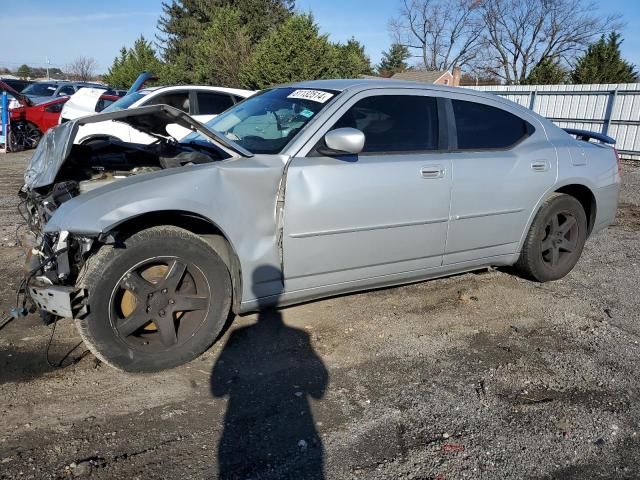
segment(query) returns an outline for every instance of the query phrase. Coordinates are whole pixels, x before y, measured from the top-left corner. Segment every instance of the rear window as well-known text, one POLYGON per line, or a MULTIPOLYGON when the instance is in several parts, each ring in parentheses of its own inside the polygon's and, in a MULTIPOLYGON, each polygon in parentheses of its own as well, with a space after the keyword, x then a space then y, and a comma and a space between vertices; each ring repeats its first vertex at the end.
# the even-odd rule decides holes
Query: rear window
POLYGON ((42 96, 53 96, 57 88, 57 85, 53 83, 34 83, 25 88, 22 93, 27 95, 42 96))
POLYGON ((456 123, 458 150, 505 149, 511 147, 533 132, 533 127, 527 122, 515 115, 496 107, 468 101, 453 100, 453 109, 456 123))

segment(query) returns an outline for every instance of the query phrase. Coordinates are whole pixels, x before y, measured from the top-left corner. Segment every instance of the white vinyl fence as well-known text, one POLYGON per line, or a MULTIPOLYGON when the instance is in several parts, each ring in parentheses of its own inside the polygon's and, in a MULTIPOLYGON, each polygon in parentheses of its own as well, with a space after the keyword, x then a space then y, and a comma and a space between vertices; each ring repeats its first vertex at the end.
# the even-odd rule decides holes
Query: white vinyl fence
POLYGON ((640 83, 623 84, 559 85, 480 86, 467 88, 494 93, 531 109, 564 128, 576 128, 603 133, 610 136, 616 140, 616 148, 623 158, 640 160, 640 83))

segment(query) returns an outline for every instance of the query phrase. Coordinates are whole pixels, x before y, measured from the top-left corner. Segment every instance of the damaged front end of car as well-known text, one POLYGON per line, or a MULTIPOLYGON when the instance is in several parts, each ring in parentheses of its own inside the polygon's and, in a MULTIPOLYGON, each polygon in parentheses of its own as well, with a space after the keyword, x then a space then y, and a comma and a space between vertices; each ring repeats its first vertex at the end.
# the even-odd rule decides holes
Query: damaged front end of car
POLYGON ((26 255, 21 293, 24 307, 33 312, 39 310, 46 324, 60 317, 81 318, 87 313, 86 292, 79 286, 82 269, 88 259, 102 246, 117 241, 112 232, 91 232, 71 231, 55 228, 56 211, 64 204, 81 195, 91 196, 92 192, 114 183, 145 174, 150 175, 163 170, 217 161, 234 156, 234 151, 218 139, 215 133, 179 110, 162 105, 93 116, 67 122, 49 131, 43 138, 25 171, 25 182, 19 193, 21 200, 19 210, 26 224, 26 230, 22 236, 22 242, 26 255), (106 140, 87 145, 73 144, 79 125, 101 121, 120 121, 157 138, 157 142, 147 145, 135 144, 113 140, 106 140), (181 144, 167 134, 167 125, 176 124, 202 133, 214 141, 203 144, 181 144))

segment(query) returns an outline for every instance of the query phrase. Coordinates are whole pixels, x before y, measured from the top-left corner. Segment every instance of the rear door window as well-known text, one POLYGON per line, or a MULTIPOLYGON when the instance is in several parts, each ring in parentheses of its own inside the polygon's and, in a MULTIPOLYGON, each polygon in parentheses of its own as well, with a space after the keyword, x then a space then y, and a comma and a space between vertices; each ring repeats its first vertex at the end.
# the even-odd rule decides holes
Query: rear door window
POLYGON ((164 104, 178 109, 186 113, 190 113, 189 91, 180 91, 178 92, 171 92, 164 94, 159 95, 154 98, 150 99, 148 103, 144 103, 147 105, 155 105, 164 104))
POLYGON ((218 115, 235 104, 232 97, 226 94, 209 92, 197 92, 198 110, 198 114, 203 115, 218 115))
POLYGON ((453 108, 456 124, 458 150, 506 149, 514 145, 532 133, 534 129, 530 124, 519 117, 499 108, 475 102, 456 100, 452 100, 453 108))
POLYGON ((438 150, 438 116, 436 99, 432 97, 413 95, 381 95, 368 97, 359 101, 353 106, 338 120, 333 129, 348 127, 356 128, 364 133, 366 138, 363 153, 409 152, 438 150))

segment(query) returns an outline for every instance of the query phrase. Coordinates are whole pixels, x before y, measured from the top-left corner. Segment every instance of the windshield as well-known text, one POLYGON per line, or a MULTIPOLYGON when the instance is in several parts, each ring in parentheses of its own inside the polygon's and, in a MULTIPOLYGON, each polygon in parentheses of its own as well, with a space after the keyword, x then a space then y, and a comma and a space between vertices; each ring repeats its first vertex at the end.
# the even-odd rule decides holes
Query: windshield
POLYGON ((113 103, 103 110, 102 112, 110 112, 123 110, 128 108, 134 103, 144 97, 148 92, 134 92, 123 97, 113 103))
POLYGON ((23 90, 22 93, 27 95, 42 96, 53 96, 56 90, 57 85, 52 83, 33 83, 23 90))
MULTIPOLYGON (((264 91, 241 102, 207 123, 208 127, 222 134, 229 139, 253 153, 278 154, 312 118, 333 99, 338 92, 328 90, 293 88, 287 87, 264 91)), ((192 133, 181 141, 186 142, 206 139, 198 133, 192 133)))

